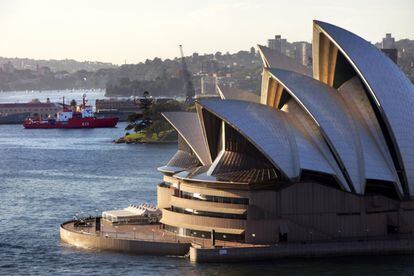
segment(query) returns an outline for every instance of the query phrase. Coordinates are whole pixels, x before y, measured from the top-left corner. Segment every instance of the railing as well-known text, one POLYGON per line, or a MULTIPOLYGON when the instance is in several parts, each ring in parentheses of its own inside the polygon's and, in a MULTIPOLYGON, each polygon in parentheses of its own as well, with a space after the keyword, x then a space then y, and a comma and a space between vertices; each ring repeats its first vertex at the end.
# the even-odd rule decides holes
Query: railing
POLYGON ((110 226, 101 223, 100 231, 95 229, 95 218, 90 217, 90 218, 80 220, 71 220, 61 225, 67 230, 86 235, 91 235, 103 237, 127 240, 148 241, 152 241, 178 243, 191 243, 190 238, 178 236, 177 234, 161 230, 161 224, 139 224, 133 225, 119 224, 115 225, 111 224, 110 226), (132 230, 125 231, 117 229, 128 226, 132 230), (75 226, 76 223, 82 221, 82 224, 75 226), (65 226, 69 224, 73 224, 71 227, 65 226))
MULTIPOLYGON (((85 221, 92 223, 85 226, 74 226, 76 220, 68 221, 62 225, 65 229, 86 235, 100 236, 101 237, 128 240, 155 242, 188 243, 204 248, 209 247, 213 247, 211 239, 192 236, 181 236, 176 232, 170 232, 162 229, 161 224, 147 225, 138 225, 135 227, 131 225, 132 231, 118 231, 118 226, 109 226, 115 228, 115 231, 107 230, 103 227, 100 231, 95 231, 95 218, 89 218, 85 221), (64 227, 70 223, 74 227, 64 227)), ((295 241, 269 243, 265 245, 256 245, 243 243, 227 240, 216 240, 216 247, 248 247, 253 246, 257 247, 274 245, 282 247, 299 247, 308 245, 321 246, 322 249, 325 246, 353 244, 366 244, 372 246, 380 246, 386 243, 392 242, 397 244, 403 241, 409 243, 414 243, 414 234, 391 234, 393 235, 381 236, 347 237, 325 240, 319 240, 295 241)))
POLYGON ((97 236, 99 236, 107 238, 111 238, 127 240, 148 241, 154 242, 155 241, 160 242, 181 243, 179 242, 185 243, 189 243, 191 242, 182 237, 159 231, 159 229, 155 230, 150 233, 141 233, 143 232, 138 230, 136 231, 105 231, 95 232, 97 236))

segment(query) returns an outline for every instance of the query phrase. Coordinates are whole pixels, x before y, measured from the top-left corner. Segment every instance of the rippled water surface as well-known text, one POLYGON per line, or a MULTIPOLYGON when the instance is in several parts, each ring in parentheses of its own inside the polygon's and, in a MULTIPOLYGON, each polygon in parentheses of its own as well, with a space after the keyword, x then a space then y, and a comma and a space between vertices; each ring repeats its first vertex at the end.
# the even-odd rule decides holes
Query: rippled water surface
POLYGON ((59 238, 59 224, 70 219, 76 213, 94 214, 103 210, 124 207, 131 203, 156 202, 156 184, 161 181, 161 176, 155 169, 164 163, 174 154, 176 145, 117 145, 110 142, 122 134, 124 125, 120 124, 117 129, 66 130, 25 130, 19 125, 0 125, 0 275, 21 274, 29 274, 112 275, 116 274, 131 275, 151 274, 174 275, 227 274, 231 275, 248 274, 272 274, 277 273, 293 275, 407 275, 414 274, 414 257, 410 256, 285 260, 266 262, 230 264, 208 264, 196 265, 183 258, 138 256, 115 253, 80 250, 60 243, 59 238))
POLYGON ((101 89, 93 90, 85 89, 71 90, 67 90, 63 90, 37 91, 20 91, 4 92, 0 92, 0 103, 25 103, 35 99, 45 102, 49 98, 51 102, 56 102, 61 103, 63 95, 66 99, 67 104, 70 100, 75 99, 78 103, 81 102, 83 94, 87 95, 88 104, 95 105, 95 100, 104 98, 105 90, 101 89))

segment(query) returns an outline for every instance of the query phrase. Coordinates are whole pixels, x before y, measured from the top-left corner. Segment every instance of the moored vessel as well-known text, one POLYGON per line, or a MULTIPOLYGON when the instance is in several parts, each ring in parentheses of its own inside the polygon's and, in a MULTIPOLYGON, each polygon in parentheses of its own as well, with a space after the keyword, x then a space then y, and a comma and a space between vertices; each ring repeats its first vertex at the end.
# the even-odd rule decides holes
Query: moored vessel
POLYGON ((86 94, 83 97, 83 102, 80 106, 71 108, 67 107, 63 100, 63 110, 57 113, 56 119, 50 117, 46 119, 39 119, 27 118, 23 123, 24 128, 29 129, 47 129, 62 128, 66 129, 73 128, 100 128, 115 127, 119 119, 116 117, 109 117, 103 118, 95 116, 92 106, 86 105, 86 94))

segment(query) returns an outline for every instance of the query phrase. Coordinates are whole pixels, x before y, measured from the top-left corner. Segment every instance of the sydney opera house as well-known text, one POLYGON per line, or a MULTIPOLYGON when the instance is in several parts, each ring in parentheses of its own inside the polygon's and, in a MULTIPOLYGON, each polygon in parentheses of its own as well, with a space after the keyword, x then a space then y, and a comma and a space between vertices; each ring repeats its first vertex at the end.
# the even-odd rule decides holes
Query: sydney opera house
POLYGON ((414 231, 414 97, 414 86, 397 66, 373 45, 355 34, 336 26, 315 20, 313 26, 313 66, 312 70, 267 47, 258 46, 263 62, 261 97, 246 93, 232 93, 223 88, 220 92, 221 99, 203 99, 196 102, 196 112, 165 112, 164 117, 179 133, 178 151, 165 166, 159 168, 165 181, 157 186, 157 203, 162 212, 161 224, 164 230, 181 235, 210 238, 213 234, 215 239, 243 242, 251 244, 317 240, 355 239, 362 237, 387 237, 409 235, 414 231))
POLYGON ((287 56, 263 46, 258 46, 263 63, 261 95, 227 87, 219 87, 220 98, 200 98, 195 104, 195 112, 167 112, 162 115, 178 132, 178 149, 168 163, 158 169, 163 175, 163 181, 157 187, 157 208, 146 205, 132 205, 125 209, 104 212, 102 216, 83 221, 75 219, 61 224, 60 235, 62 241, 80 247, 142 254, 184 256, 195 262, 256 260, 283 257, 330 256, 414 253, 414 86, 393 62, 373 45, 355 34, 328 23, 313 21, 313 69, 302 66, 287 56), (156 222, 138 223, 147 220, 150 213, 155 213, 156 222), (145 216, 136 218, 138 212, 145 216))

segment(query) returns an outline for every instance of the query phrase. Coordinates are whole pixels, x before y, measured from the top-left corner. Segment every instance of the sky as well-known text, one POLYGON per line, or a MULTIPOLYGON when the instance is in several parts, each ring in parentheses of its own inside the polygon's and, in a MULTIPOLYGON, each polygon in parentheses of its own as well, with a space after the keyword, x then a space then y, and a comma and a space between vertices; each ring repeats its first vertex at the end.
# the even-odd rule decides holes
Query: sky
POLYGON ((340 1, 330 0, 287 0, 283 1, 275 0, 206 0, 202 1, 194 0, 71 0, 0 0, 0 56, 9 57, 25 57, 39 59, 69 59, 111 62, 117 64, 141 62, 155 57, 166 58, 173 58, 179 55, 178 44, 183 44, 185 54, 197 53, 234 52, 247 49, 258 44, 266 44, 267 39, 279 34, 291 41, 312 41, 312 20, 317 19, 341 26, 373 42, 379 42, 386 32, 390 32, 398 39, 407 38, 414 39, 414 0, 344 0, 340 1))

